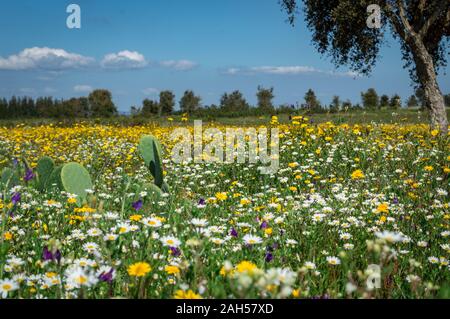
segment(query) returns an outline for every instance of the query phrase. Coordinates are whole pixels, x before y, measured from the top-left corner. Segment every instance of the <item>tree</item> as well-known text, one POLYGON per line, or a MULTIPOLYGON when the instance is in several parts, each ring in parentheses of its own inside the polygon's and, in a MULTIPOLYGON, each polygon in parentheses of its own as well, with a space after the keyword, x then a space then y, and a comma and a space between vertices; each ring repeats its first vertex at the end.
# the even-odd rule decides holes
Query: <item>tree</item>
POLYGON ((426 104, 425 99, 424 91, 421 87, 417 87, 415 91, 415 94, 417 98, 419 103, 418 105, 419 105, 421 109, 424 109, 426 104))
POLYGON ((408 107, 415 107, 419 105, 419 103, 415 95, 411 95, 408 99, 407 104, 408 107))
POLYGON ((448 95, 447 93, 444 97, 444 100, 446 107, 450 107, 450 92, 448 95))
POLYGON ((396 94, 392 96, 390 100, 389 105, 391 108, 396 109, 400 108, 402 106, 401 103, 401 99, 399 95, 397 94, 396 94))
POLYGON ((229 112, 234 112, 245 111, 249 109, 249 106, 245 99, 240 91, 236 90, 237 91, 234 91, 230 94, 224 93, 221 98, 220 103, 220 107, 222 111, 229 112))
POLYGON ((173 111, 175 104, 175 96, 171 91, 165 90, 167 91, 161 91, 159 97, 160 97, 159 106, 159 112, 158 116, 163 115, 171 114, 173 111))
POLYGON ((180 108, 183 113, 187 113, 189 114, 197 110, 201 105, 201 97, 195 95, 193 91, 192 90, 189 90, 185 91, 183 96, 180 100, 179 105, 180 103, 180 108))
POLYGON ((0 99, 0 118, 4 119, 8 117, 8 103, 6 99, 5 98, 1 98, 3 99, 0 99))
POLYGON ((257 101, 258 109, 263 113, 270 113, 274 112, 273 100, 274 96, 273 91, 273 87, 269 88, 271 89, 266 89, 260 86, 258 86, 256 97, 257 95, 257 101))
POLYGON ((304 97, 305 103, 304 107, 309 111, 315 112, 313 111, 318 111, 321 109, 321 105, 316 96, 314 91, 311 89, 309 89, 306 93, 304 97))
POLYGON ((333 96, 332 102, 330 106, 330 112, 335 113, 339 112, 341 106, 341 102, 339 96, 333 96))
POLYGON ((378 95, 375 89, 373 88, 369 88, 366 92, 361 93, 361 96, 364 108, 369 109, 374 109, 378 108, 380 103, 379 100, 378 95))
MULTIPOLYGON (((431 126, 440 128, 442 133, 446 134, 448 127, 447 117, 444 105, 444 99, 437 81, 437 74, 440 68, 445 67, 447 60, 447 48, 450 32, 450 0, 422 0, 418 1, 404 0, 303 0, 304 14, 308 27, 313 32, 313 41, 321 54, 328 53, 337 66, 347 64, 353 70, 366 75, 370 74, 378 59, 383 40, 390 33, 399 41, 405 66, 410 72, 410 78, 424 90, 424 98, 426 107, 430 110, 431 126), (370 28, 367 22, 368 18, 367 9, 370 4, 377 4, 382 10, 383 14, 380 28, 370 28)), ((300 0, 280 0, 282 8, 286 10, 289 23, 294 24, 300 0)))
POLYGON ((130 114, 132 117, 136 117, 142 114, 142 109, 139 107, 135 106, 131 106, 130 109, 130 114))
POLYGON ((389 106, 389 96, 384 94, 380 98, 380 103, 379 107, 385 107, 389 106))
POLYGON ((353 108, 351 101, 350 100, 346 100, 344 103, 343 101, 342 108, 344 111, 347 111, 353 108))
POLYGON ((146 99, 143 101, 143 105, 140 114, 144 116, 148 116, 157 115, 159 114, 160 106, 158 102, 153 100, 146 99))
POLYGON ((98 89, 91 92, 88 98, 90 109, 93 117, 110 117, 117 114, 117 109, 113 102, 111 93, 107 90, 102 89, 98 89))

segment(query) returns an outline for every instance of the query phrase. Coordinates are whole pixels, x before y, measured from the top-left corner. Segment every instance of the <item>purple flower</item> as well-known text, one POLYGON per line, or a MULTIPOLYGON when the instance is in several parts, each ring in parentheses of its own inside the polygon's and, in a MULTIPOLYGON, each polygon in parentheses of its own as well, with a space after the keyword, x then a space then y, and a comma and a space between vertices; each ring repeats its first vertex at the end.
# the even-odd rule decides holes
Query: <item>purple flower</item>
POLYGON ((393 202, 393 204, 398 204, 399 202, 399 201, 397 197, 394 197, 393 202))
POLYGON ((203 206, 206 205, 206 203, 205 199, 201 198, 200 198, 198 202, 198 206, 199 205, 203 206))
POLYGON ((170 249, 172 256, 177 257, 179 257, 181 254, 180 248, 179 250, 177 247, 171 247, 168 249, 170 249))
POLYGON ((27 169, 25 175, 23 179, 26 183, 27 182, 31 180, 35 177, 35 175, 32 170, 33 169, 27 169))
POLYGON ((14 205, 16 205, 19 201, 20 203, 21 198, 21 194, 17 192, 15 193, 14 193, 11 199, 13 204, 14 205))
POLYGON ((268 227, 268 223, 265 221, 264 220, 260 227, 262 229, 266 229, 268 227))
POLYGON ((17 158, 14 158, 13 161, 13 165, 15 168, 18 164, 19 163, 17 158))
POLYGON ((235 228, 232 228, 230 232, 230 235, 233 237, 238 237, 238 233, 235 228))
POLYGON ((53 253, 49 250, 47 246, 44 246, 42 257, 44 261, 52 260, 51 261, 55 260, 59 263, 61 259, 61 254, 59 250, 58 249, 53 253))
POLYGON ((111 283, 113 279, 113 274, 114 270, 112 267, 109 272, 102 272, 104 273, 100 274, 99 279, 101 281, 111 283))
POLYGON ((137 212, 139 210, 142 209, 143 205, 143 203, 142 199, 139 199, 139 200, 133 203, 132 206, 137 212))
POLYGON ((271 262, 273 259, 273 254, 269 252, 267 253, 266 253, 265 257, 265 261, 267 262, 271 262))
POLYGON ((43 252, 42 257, 44 261, 51 260, 53 260, 53 255, 48 249, 46 245, 43 250, 43 252))

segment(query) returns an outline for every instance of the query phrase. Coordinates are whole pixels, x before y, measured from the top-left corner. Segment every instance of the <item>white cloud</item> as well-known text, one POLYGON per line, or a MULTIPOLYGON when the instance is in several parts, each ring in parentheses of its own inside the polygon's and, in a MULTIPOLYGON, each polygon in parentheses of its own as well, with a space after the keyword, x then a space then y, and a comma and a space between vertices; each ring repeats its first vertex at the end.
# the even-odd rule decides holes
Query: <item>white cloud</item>
POLYGON ((178 71, 185 71, 190 70, 196 67, 198 64, 192 61, 188 60, 166 60, 168 61, 164 61, 160 62, 160 65, 164 67, 171 68, 178 71))
POLYGON ((302 74, 306 73, 317 72, 317 70, 312 67, 308 66, 262 66, 260 67, 253 67, 249 70, 257 73, 278 74, 282 75, 287 74, 302 74))
POLYGON ((117 53, 111 53, 106 55, 101 62, 101 66, 105 68, 112 68, 116 69, 127 68, 142 68, 148 65, 148 63, 143 55, 136 51, 123 50, 117 53))
POLYGON ((223 73, 230 75, 250 75, 261 74, 284 75, 289 75, 312 74, 325 74, 334 76, 353 77, 357 77, 361 76, 357 73, 352 71, 345 72, 327 71, 320 70, 310 66, 256 66, 258 67, 240 68, 233 67, 228 69, 223 73))
POLYGON ((78 93, 85 93, 93 91, 93 88, 91 86, 87 85, 77 85, 75 86, 74 86, 73 90, 78 93))
POLYGON ((57 49, 45 47, 34 47, 32 48, 27 48, 17 54, 8 56, 7 58, 0 57, 0 70, 20 70, 37 69, 56 70, 74 68, 86 66, 93 62, 94 59, 77 54, 68 52, 62 49, 57 49))
POLYGON ((146 88, 142 90, 142 93, 145 95, 155 95, 159 93, 159 90, 156 88, 146 88))

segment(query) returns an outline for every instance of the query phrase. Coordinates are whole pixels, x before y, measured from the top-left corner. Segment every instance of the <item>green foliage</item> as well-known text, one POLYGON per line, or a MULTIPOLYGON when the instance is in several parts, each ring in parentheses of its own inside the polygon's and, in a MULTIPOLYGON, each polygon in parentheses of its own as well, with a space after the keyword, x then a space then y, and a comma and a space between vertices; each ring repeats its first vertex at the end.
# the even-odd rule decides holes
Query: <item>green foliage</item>
POLYGON ((141 115, 146 116, 157 115, 159 112, 159 107, 160 107, 158 102, 152 100, 146 99, 143 101, 143 105, 141 111, 141 115))
POLYGON ((446 107, 450 107, 450 94, 446 94, 445 96, 444 94, 444 102, 446 107))
POLYGON ((195 95, 193 91, 192 90, 188 90, 186 91, 185 91, 183 96, 180 101, 180 108, 182 112, 187 113, 192 113, 198 109, 200 107, 201 103, 201 97, 195 95))
POLYGON ((238 90, 235 91, 234 90, 231 94, 225 93, 223 94, 221 98, 220 105, 221 110, 227 112, 239 111, 248 110, 249 106, 242 93, 238 90))
POLYGON ((88 98, 91 109, 92 115, 94 117, 110 117, 117 114, 117 109, 113 102, 111 93, 107 90, 95 90, 90 93, 88 98))
POLYGON ((385 94, 383 94, 380 98, 380 102, 379 106, 381 107, 385 107, 389 106, 389 101, 390 103, 389 96, 385 94))
POLYGON ((159 115, 164 115, 171 114, 175 105, 175 96, 172 91, 165 90, 167 91, 162 91, 160 92, 159 111, 159 115))
POLYGON ((19 177, 16 171, 8 167, 2 170, 0 181, 1 184, 3 189, 7 189, 8 190, 15 186, 19 184, 19 177))
POLYGON ((160 144, 158 140, 154 137, 150 135, 145 135, 141 137, 139 144, 139 150, 146 164, 154 178, 156 185, 161 188, 163 185, 163 178, 162 155, 162 149, 160 144))
POLYGON ((362 92, 361 95, 362 100, 364 108, 370 109, 374 109, 378 108, 380 104, 378 95, 375 89, 373 88, 369 88, 366 92, 362 92))
POLYGON ((333 96, 332 102, 330 106, 330 111, 331 113, 335 113, 339 112, 339 111, 341 107, 341 102, 339 96, 335 95, 337 96, 333 96))
POLYGON ((87 198, 87 194, 86 189, 92 189, 92 183, 91 178, 88 171, 80 164, 76 163, 68 163, 63 166, 61 172, 61 180, 65 191, 69 193, 77 195, 79 204, 87 198))
POLYGON ((321 109, 321 105, 319 101, 316 96, 315 92, 311 89, 309 89, 306 93, 304 98, 305 102, 304 107, 308 112, 313 112, 322 110, 321 109))
POLYGON ((47 183, 47 189, 49 190, 55 188, 60 190, 64 189, 63 188, 61 177, 62 165, 59 165, 55 167, 50 175, 50 176, 47 183))
POLYGON ((408 107, 415 107, 419 105, 419 103, 415 95, 411 95, 408 99, 407 104, 408 107))
POLYGON ((39 191, 44 191, 48 186, 48 182, 52 173, 54 169, 55 164, 54 161, 49 157, 45 156, 38 160, 36 169, 38 182, 37 187, 39 191))
POLYGON ((390 100, 389 105, 391 108, 396 109, 400 108, 402 105, 400 96, 397 94, 396 94, 392 96, 390 100))
POLYGON ((149 197, 153 199, 153 200, 157 200, 161 197, 162 193, 162 192, 161 188, 160 188, 154 184, 150 183, 147 183, 143 185, 142 190, 147 192, 149 197))
POLYGON ((270 89, 266 89, 260 86, 258 86, 258 90, 256 95, 257 97, 258 102, 258 106, 257 106, 262 112, 267 113, 272 113, 274 110, 273 100, 274 96, 273 92, 274 90, 272 86, 270 89))

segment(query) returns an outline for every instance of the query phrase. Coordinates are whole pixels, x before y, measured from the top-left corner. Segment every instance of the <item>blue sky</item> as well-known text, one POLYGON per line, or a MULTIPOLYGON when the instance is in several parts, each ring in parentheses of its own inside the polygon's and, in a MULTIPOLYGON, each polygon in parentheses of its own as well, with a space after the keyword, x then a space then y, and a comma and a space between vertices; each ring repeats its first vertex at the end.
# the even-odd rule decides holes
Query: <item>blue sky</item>
MULTIPOLYGON (((307 89, 313 88, 322 102, 329 104, 334 94, 360 103, 360 92, 374 86, 379 93, 400 94, 404 100, 412 93, 411 82, 401 60, 398 44, 393 40, 389 40, 373 73, 369 78, 356 77, 344 67, 336 69, 329 59, 318 54, 311 43, 311 36, 302 20, 293 28, 285 22, 286 16, 280 9, 277 0, 199 0, 191 1, 181 0, 113 1, 101 0, 43 1, 23 0, 3 0, 0 14, 0 96, 23 95, 34 96, 49 95, 60 98, 87 95, 90 89, 105 88, 112 92, 114 101, 121 111, 128 111, 131 105, 140 105, 144 98, 156 98, 160 90, 173 89, 178 101, 185 89, 191 89, 203 97, 203 104, 217 103, 224 92, 239 89, 251 103, 255 103, 255 93, 258 85, 275 87, 276 104, 301 102, 307 89), (68 29, 66 8, 71 2, 81 6, 81 29, 68 29)), ((450 93, 450 77, 442 72, 439 78, 442 91, 450 93)))

